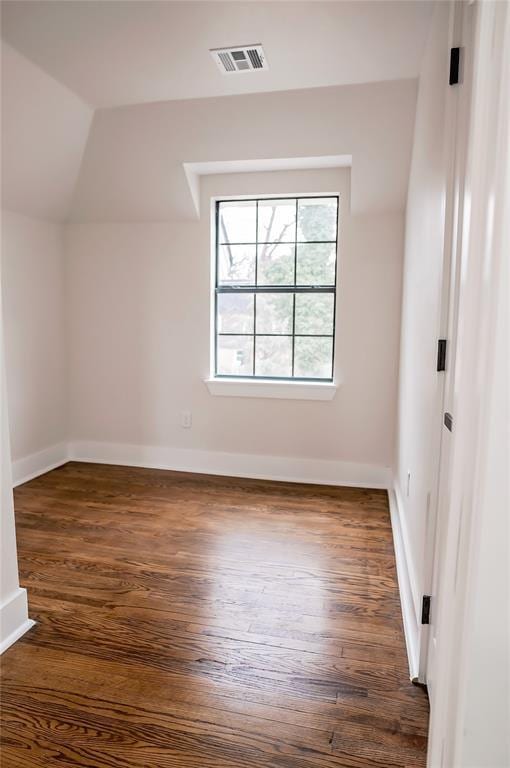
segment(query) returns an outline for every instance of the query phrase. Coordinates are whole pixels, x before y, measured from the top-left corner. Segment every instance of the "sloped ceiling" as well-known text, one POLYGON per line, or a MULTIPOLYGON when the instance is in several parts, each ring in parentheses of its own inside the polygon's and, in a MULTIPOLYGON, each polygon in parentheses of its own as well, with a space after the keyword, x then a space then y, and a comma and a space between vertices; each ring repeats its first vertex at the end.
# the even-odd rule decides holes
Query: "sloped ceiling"
MULTIPOLYGON (((31 215, 60 220, 149 221, 196 218, 196 178, 190 186, 189 164, 270 161, 277 164, 284 159, 348 155, 352 158, 351 203, 353 212, 401 210, 405 207, 416 99, 418 63, 430 16, 421 3, 313 3, 217 3, 87 2, 2 3, 5 35, 47 70, 45 72, 7 44, 3 44, 2 100, 3 206, 31 215), (279 23, 285 62, 272 61, 273 79, 264 85, 268 92, 204 98, 160 101, 94 110, 62 83, 100 103, 135 98, 145 102, 157 95, 151 88, 154 64, 162 52, 150 46, 160 12, 186 21, 179 34, 192 46, 224 43, 252 21, 257 31, 257 19, 279 23), (323 25, 309 39, 327 51, 331 25, 348 50, 346 30, 355 35, 357 48, 347 65, 324 53, 337 81, 370 80, 379 74, 383 81, 298 89, 297 84, 310 82, 296 63, 295 78, 285 79, 286 65, 297 61, 291 48, 299 43, 306 20, 323 25), (129 41, 136 30, 145 45, 133 48, 133 61, 143 54, 146 80, 132 80, 138 90, 125 91, 132 62, 125 46, 116 52, 120 40, 129 41), (204 35, 203 22, 215 10, 224 26, 214 23, 215 41, 204 35), (304 26, 294 28, 288 15, 293 7, 304 26), (107 40, 111 47, 110 59, 100 53, 107 40), (200 9, 196 30, 187 28, 200 9), (291 90, 272 90, 284 82, 291 90), (94 91, 105 83, 110 91, 94 91), (378 37, 371 48, 365 43, 378 37), (84 79, 76 78, 76 67, 84 79)), ((179 68, 165 71, 166 95, 204 93, 218 90, 198 66, 185 77, 179 68), (174 89, 176 75, 184 90, 174 89)), ((312 67, 316 85, 325 85, 331 78, 312 67)), ((227 81, 207 58, 215 83, 227 81)), ((180 37, 171 24, 169 42, 180 37)), ((311 48, 302 48, 301 53, 309 63, 311 48)), ((244 90, 257 89, 247 81, 244 90)))
POLYGON ((121 221, 132 220, 163 220, 195 217, 196 212, 184 165, 190 163, 307 157, 321 155, 352 155, 351 204, 353 212, 404 210, 415 112, 416 80, 404 81, 208 99, 175 101, 96 111, 83 162, 72 211, 72 219, 121 221))
POLYGON ((340 2, 240 2, 186 2, 113 0, 15 0, 2 2, 2 35, 10 44, 86 101, 97 107, 107 107, 148 102, 374 82, 417 77, 433 6, 430 0, 407 2, 396 0, 344 0, 340 2), (209 53, 211 48, 262 42, 269 62, 269 71, 226 76, 218 70, 209 53))
POLYGON ((46 219, 63 220, 68 217, 93 114, 92 108, 5 43, 2 46, 2 206, 7 209, 46 219))

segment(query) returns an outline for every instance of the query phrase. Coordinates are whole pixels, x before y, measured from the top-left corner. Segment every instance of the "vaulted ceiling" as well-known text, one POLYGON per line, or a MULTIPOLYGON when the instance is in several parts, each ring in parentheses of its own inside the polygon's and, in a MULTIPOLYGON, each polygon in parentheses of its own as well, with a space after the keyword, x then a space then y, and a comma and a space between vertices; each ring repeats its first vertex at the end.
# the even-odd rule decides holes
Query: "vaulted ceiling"
POLYGON ((5 43, 2 47, 1 66, 2 84, 1 93, 2 207, 36 217, 64 221, 70 214, 72 201, 93 116, 93 110, 73 93, 33 64, 5 43))
POLYGON ((197 216, 187 169, 217 162, 280 163, 289 158, 294 165, 309 157, 346 156, 352 158, 351 196, 353 211, 401 209, 405 206, 418 76, 432 6, 431 2, 258 2, 174 2, 145 0, 7 1, 2 2, 2 94, 3 206, 29 214, 63 220, 165 220, 197 216), (222 76, 208 51, 215 46, 262 43, 270 63, 270 71, 222 76))

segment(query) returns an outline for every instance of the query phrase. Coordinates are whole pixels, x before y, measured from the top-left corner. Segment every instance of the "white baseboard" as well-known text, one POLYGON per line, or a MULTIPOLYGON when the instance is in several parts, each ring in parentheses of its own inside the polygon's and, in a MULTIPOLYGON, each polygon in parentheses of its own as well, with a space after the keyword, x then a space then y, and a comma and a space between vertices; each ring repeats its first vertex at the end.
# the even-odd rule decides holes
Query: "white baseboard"
POLYGON ((263 479, 280 481, 387 489, 391 483, 391 471, 389 467, 327 460, 208 451, 160 446, 145 446, 125 444, 93 442, 74 442, 69 445, 69 459, 79 461, 112 464, 230 476, 263 479))
POLYGON ((0 607, 0 655, 8 648, 36 623, 28 617, 28 610, 26 589, 19 587, 14 594, 9 597, 0 607))
POLYGON ((406 566, 416 620, 418 623, 421 619, 421 613, 422 591, 418 579, 414 560, 412 552, 407 522, 407 518, 405 514, 405 507, 401 491, 397 480, 394 478, 393 486, 395 494, 396 508, 400 525, 400 529, 406 566))
POLYGON ((51 446, 13 462, 12 467, 13 486, 15 487, 26 482, 59 466, 60 466, 68 461, 68 447, 67 443, 60 443, 51 446))
POLYGON ((13 462, 13 486, 20 485, 71 460, 211 474, 292 482, 387 489, 391 484, 391 472, 390 467, 338 461, 209 451, 161 446, 145 446, 128 444, 78 441, 69 444, 61 443, 13 462))
POLYGON ((416 582, 403 522, 402 508, 397 490, 389 490, 388 494, 399 588, 401 606, 410 675, 411 680, 418 679, 419 675, 419 648, 421 627, 419 614, 416 609, 416 582))

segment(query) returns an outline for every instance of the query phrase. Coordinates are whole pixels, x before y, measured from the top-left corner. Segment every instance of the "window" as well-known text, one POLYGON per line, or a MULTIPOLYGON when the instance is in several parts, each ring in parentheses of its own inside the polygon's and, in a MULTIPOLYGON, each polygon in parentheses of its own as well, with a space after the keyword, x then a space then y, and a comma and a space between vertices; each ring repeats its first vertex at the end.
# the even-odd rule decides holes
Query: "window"
POLYGON ((216 202, 215 348, 215 377, 316 381, 332 381, 335 328, 338 196, 266 199, 225 200, 216 202))

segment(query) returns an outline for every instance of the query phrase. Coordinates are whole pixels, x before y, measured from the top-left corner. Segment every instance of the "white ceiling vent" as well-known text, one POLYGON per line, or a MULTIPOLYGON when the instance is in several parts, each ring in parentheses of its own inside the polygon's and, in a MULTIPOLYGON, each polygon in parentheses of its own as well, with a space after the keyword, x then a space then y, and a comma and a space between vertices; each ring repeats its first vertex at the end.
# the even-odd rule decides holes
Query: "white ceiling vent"
POLYGON ((233 74, 251 71, 262 70, 267 70, 268 66, 266 58, 262 47, 259 43, 255 45, 234 47, 218 49, 214 49, 210 51, 220 70, 224 74, 233 74))

